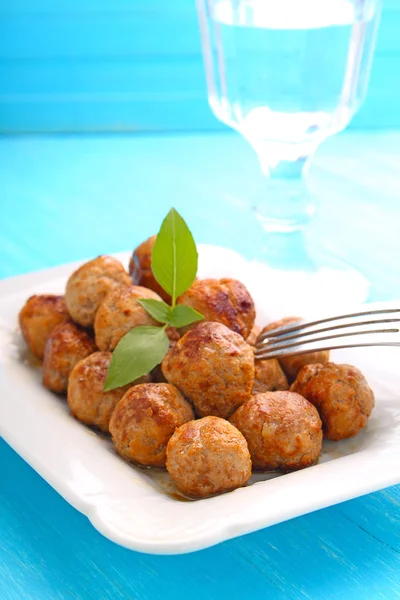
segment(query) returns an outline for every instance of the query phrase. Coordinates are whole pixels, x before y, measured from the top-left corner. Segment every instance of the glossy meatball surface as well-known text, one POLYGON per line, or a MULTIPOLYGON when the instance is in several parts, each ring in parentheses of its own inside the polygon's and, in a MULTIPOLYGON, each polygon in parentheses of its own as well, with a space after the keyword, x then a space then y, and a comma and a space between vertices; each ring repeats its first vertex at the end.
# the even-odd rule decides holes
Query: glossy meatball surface
POLYGON ((243 339, 239 334, 235 333, 222 324, 214 322, 199 322, 196 327, 189 331, 169 350, 162 363, 162 371, 167 380, 178 387, 182 392, 193 404, 197 415, 202 416, 212 415, 226 418, 230 416, 236 408, 245 402, 251 395, 254 377, 254 360, 253 349, 243 339))
POLYGON ((229 421, 240 430, 247 441, 254 469, 264 471, 280 469, 286 471, 296 470, 312 465, 318 458, 322 443, 322 425, 318 412, 312 404, 298 394, 286 391, 262 393, 255 395, 237 410, 229 421))
POLYGON ((49 336, 54 327, 61 323, 66 322, 70 319, 63 296, 57 295, 34 295, 28 299, 26 303, 19 313, 19 322, 23 336, 27 344, 33 355, 39 359, 43 358, 46 343, 49 336))
POLYGON ((141 465, 159 467, 164 467, 166 458, 166 446, 175 429, 184 423, 193 419, 194 415, 190 404, 174 386, 163 383, 149 383, 135 386, 129 389, 117 405, 110 420, 109 428, 116 449, 120 455, 126 459, 141 465))
POLYGON ((129 287, 120 287, 114 290, 107 295, 101 304, 97 312, 94 324, 95 338, 98 348, 102 351, 112 351, 116 346, 122 337, 129 331, 137 326, 150 325, 154 326, 158 324, 136 300, 143 298, 162 300, 155 292, 143 287, 130 285, 129 287))
POLYGON ((43 361, 43 383, 45 387, 55 392, 60 393, 66 392, 68 387, 68 379, 71 372, 75 365, 81 360, 96 351, 96 347, 92 339, 87 332, 70 322, 66 322, 58 325, 54 328, 49 337, 46 344, 43 361))
POLYGON ((170 297, 163 289, 157 281, 154 276, 151 269, 152 252, 156 239, 156 235, 152 236, 137 247, 134 251, 130 260, 129 267, 129 272, 131 276, 133 284, 145 287, 150 289, 157 293, 162 298, 169 303, 171 299, 170 297))
POLYGON ((196 498, 201 498, 229 491, 245 485, 251 476, 251 460, 246 441, 241 433, 227 421, 217 417, 209 416, 198 420, 188 422, 177 429, 169 441, 167 448, 167 471, 179 489, 186 495, 196 498))
POLYGON ((81 421, 89 425, 95 426, 106 432, 109 432, 109 421, 116 405, 128 389, 135 384, 150 382, 150 376, 146 375, 128 385, 109 391, 104 391, 104 385, 111 360, 112 354, 108 352, 94 352, 76 364, 69 377, 67 401, 72 415, 81 421))
POLYGON ((300 371, 295 382, 291 385, 291 390, 304 396, 318 409, 323 423, 324 435, 329 440, 339 440, 355 436, 359 431, 365 427, 374 406, 374 394, 362 373, 355 367, 345 364, 328 363, 324 365, 320 364, 305 365, 300 371))
MULTIPOLYGON (((191 288, 179 297, 178 303, 188 305, 200 312, 204 317, 206 321, 215 321, 223 324, 233 331, 240 334, 243 338, 247 338, 253 328, 255 317, 255 309, 253 300, 245 286, 239 281, 232 279, 204 279, 202 280, 197 280, 192 284, 191 288)), ((189 325, 184 331, 194 327, 194 325, 189 325)))
POLYGON ((267 360, 255 360, 255 375, 252 393, 254 394, 272 391, 280 391, 287 390, 289 386, 286 376, 276 359, 271 359, 267 360))
POLYGON ((117 259, 109 256, 100 256, 95 259, 84 264, 71 275, 67 283, 65 297, 67 308, 72 319, 77 323, 85 327, 89 327, 93 325, 97 309, 107 293, 116 288, 122 286, 129 286, 131 282, 130 278, 123 266, 117 259))
MULTIPOLYGON (((288 379, 289 383, 292 383, 295 379, 298 373, 303 366, 307 364, 321 363, 324 364, 328 362, 330 354, 328 349, 322 351, 312 352, 279 358, 279 362, 288 379)), ((278 321, 272 322, 262 329, 262 333, 303 320, 299 317, 287 317, 278 321)))

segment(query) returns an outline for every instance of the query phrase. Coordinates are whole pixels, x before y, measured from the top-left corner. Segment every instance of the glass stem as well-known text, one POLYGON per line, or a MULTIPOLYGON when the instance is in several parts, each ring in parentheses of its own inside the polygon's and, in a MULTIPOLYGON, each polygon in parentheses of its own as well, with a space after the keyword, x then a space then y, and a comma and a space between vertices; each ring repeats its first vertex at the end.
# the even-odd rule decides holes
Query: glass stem
POLYGON ((315 213, 315 205, 310 194, 304 177, 308 167, 309 155, 303 156, 290 156, 286 153, 286 157, 281 159, 277 155, 276 149, 255 147, 261 165, 262 171, 266 178, 266 182, 263 191, 263 196, 255 207, 256 214, 264 229, 269 232, 288 232, 302 229, 315 213))

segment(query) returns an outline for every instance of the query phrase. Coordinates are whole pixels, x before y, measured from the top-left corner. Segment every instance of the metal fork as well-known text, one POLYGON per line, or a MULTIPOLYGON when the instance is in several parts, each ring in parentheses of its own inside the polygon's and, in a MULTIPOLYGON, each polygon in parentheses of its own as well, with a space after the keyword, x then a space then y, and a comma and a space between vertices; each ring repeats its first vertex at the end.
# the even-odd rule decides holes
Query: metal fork
POLYGON ((310 322, 298 321, 260 334, 255 345, 255 359, 260 360, 307 353, 322 350, 368 346, 400 346, 400 307, 383 309, 372 309, 350 314, 326 318, 310 322))

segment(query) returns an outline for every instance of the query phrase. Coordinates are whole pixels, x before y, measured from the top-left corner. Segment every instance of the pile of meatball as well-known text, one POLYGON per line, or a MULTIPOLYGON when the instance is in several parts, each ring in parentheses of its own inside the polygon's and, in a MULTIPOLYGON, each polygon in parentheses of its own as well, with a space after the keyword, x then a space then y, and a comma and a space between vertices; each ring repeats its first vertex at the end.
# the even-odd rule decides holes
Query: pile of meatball
POLYGON ((109 256, 101 256, 81 266, 68 279, 64 296, 38 295, 29 298, 19 315, 21 331, 31 352, 42 361, 44 386, 55 393, 66 394, 70 413, 82 422, 110 434, 117 452, 125 459, 141 466, 165 468, 180 491, 190 498, 203 498, 232 490, 247 484, 253 470, 291 472, 317 463, 323 438, 336 441, 356 435, 366 424, 374 405, 374 395, 362 373, 351 365, 329 363, 329 352, 325 351, 269 360, 254 360, 254 346, 259 334, 299 319, 294 317, 270 324, 262 330, 256 325, 254 303, 244 284, 232 279, 199 279, 177 300, 202 312, 205 320, 178 330, 169 327, 170 348, 161 365, 131 384, 107 392, 103 389, 113 350, 124 335, 133 328, 143 325, 158 325, 139 303, 138 298, 170 299, 154 279, 151 269, 151 255, 155 237, 151 237, 134 251, 127 272, 119 261, 109 256))

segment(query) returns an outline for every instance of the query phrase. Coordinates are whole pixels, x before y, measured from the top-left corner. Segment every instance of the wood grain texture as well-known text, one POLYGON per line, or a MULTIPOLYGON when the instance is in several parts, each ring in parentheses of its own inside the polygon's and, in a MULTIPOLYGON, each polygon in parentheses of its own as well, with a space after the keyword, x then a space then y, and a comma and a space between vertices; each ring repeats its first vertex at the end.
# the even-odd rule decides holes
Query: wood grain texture
MULTIPOLYGON (((86 518, 72 508, 18 456, 0 440, 0 600, 152 600, 182 597, 216 599, 227 597, 234 599, 317 600, 388 600, 400 598, 400 486, 395 487, 278 525, 191 555, 167 557, 141 555, 116 546, 96 532, 86 518)), ((84 137, 0 138, 0 278, 103 253, 130 249, 154 232, 172 204, 188 219, 197 241, 233 246, 248 257, 260 255, 264 241, 250 208, 261 183, 256 158, 243 140, 233 134, 171 137, 88 136, 84 137)), ((400 184, 399 180, 400 133, 381 134, 345 134, 328 141, 319 149, 310 173, 310 185, 321 201, 320 213, 309 230, 310 241, 325 241, 329 247, 362 268, 373 284, 373 299, 400 298, 400 184)))
MULTIPOLYGON (((208 108, 195 3, 185 0, 140 2, 75 0, 67 4, 45 0, 35 3, 26 0, 10 3, 1 0, 0 5, 0 132, 136 131, 186 131, 223 130, 224 126, 215 119, 208 108)), ((400 126, 399 106, 400 86, 396 73, 400 71, 400 6, 397 0, 385 1, 368 95, 364 107, 350 124, 353 129, 392 127, 400 126)))
MULTIPOLYGON (((81 60, 93 59, 99 61, 122 59, 139 59, 144 60, 156 56, 172 59, 180 57, 182 60, 195 55, 200 58, 200 44, 197 17, 192 3, 164 3, 156 8, 137 8, 135 2, 135 7, 131 4, 130 10, 87 11, 75 12, 70 9, 68 11, 43 13, 16 12, 0 13, 0 60, 20 61, 81 60)), ((377 55, 398 53, 400 48, 398 36, 398 28, 400 21, 400 10, 385 8, 379 31, 379 39, 377 45, 377 55)))
MULTIPOLYGON (((213 131, 227 130, 226 126, 217 120, 208 106, 205 86, 203 63, 200 55, 169 59, 158 56, 149 58, 120 60, 110 58, 105 65, 101 59, 88 59, 72 62, 59 59, 48 61, 15 61, 12 66, 6 61, 0 63, 0 132, 6 133, 21 132, 96 132, 100 131, 119 132, 213 131)), ((367 100, 351 122, 351 128, 389 128, 398 125, 399 99, 393 74, 399 70, 399 57, 389 53, 375 58, 367 100)))

